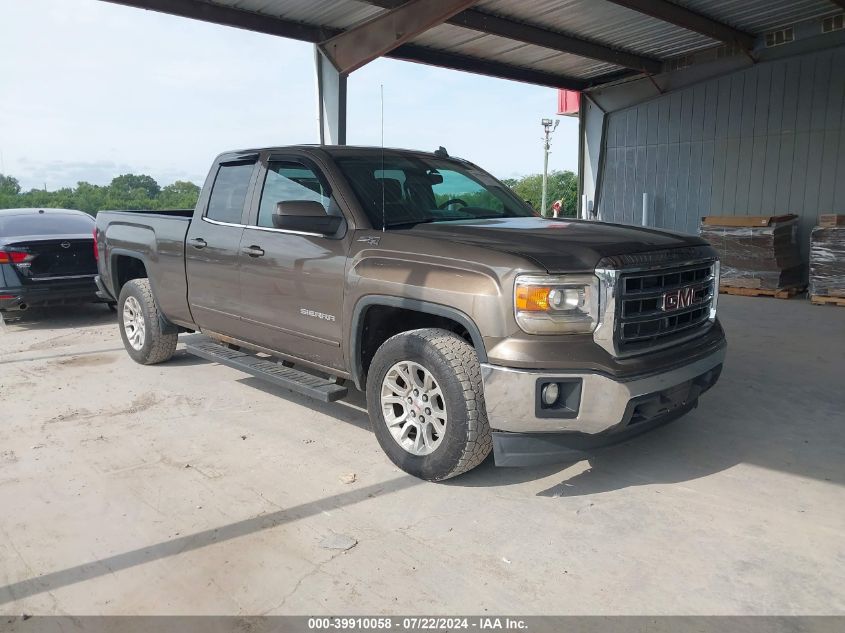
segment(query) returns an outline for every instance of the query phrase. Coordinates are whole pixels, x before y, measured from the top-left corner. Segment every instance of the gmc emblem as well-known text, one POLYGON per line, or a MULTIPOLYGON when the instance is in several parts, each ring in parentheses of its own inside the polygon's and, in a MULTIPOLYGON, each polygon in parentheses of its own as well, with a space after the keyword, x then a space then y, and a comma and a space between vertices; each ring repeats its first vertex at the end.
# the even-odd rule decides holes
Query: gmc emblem
POLYGON ((664 311, 672 311, 688 307, 695 303, 695 289, 691 286, 663 293, 661 309, 664 311))

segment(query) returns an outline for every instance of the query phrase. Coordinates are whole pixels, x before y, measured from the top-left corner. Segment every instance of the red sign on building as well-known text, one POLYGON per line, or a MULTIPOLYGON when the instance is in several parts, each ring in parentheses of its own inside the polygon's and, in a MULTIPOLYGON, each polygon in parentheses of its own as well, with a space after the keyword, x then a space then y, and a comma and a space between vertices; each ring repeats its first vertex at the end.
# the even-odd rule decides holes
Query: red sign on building
POLYGON ((560 89, 562 90, 558 90, 558 108, 557 112, 559 115, 572 116, 578 116, 580 104, 580 92, 576 91, 560 89))

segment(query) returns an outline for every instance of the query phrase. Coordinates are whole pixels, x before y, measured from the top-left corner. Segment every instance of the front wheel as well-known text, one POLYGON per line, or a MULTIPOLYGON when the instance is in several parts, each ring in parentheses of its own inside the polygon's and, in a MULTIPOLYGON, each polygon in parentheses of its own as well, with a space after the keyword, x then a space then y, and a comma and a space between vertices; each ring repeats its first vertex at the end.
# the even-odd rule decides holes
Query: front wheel
POLYGON ((128 281, 121 290, 118 302, 118 308, 121 337, 128 353, 136 362, 146 365, 160 363, 171 359, 176 347, 178 338, 178 333, 162 334, 160 313, 153 296, 148 279, 142 278, 128 281))
POLYGON ((387 340, 376 353, 369 369, 367 383, 367 399, 369 415, 374 432, 382 448, 394 464, 409 474, 430 481, 444 480, 466 472, 482 463, 492 449, 492 438, 485 411, 480 366, 474 348, 454 333, 440 329, 429 328, 402 333, 387 340))

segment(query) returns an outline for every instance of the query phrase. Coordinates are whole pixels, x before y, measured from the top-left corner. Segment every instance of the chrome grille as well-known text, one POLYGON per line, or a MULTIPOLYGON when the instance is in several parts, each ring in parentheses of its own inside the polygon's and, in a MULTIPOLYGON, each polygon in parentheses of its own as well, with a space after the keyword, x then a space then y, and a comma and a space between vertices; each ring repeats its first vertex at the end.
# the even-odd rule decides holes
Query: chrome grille
POLYGON ((714 262, 709 261, 684 266, 655 270, 632 272, 621 271, 618 282, 617 325, 615 329, 616 349, 621 356, 648 351, 657 346, 663 347, 703 332, 709 324, 714 296, 716 292, 714 262), (663 305, 674 291, 682 291, 688 301, 677 307, 663 305))

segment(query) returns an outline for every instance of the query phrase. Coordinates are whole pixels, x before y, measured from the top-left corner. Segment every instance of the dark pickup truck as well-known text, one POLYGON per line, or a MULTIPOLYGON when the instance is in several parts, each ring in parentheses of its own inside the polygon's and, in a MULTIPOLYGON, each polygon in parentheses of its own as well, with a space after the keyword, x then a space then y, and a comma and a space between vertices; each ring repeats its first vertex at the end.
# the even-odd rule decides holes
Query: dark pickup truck
POLYGON ((496 179, 473 164, 446 154, 350 147, 298 146, 230 152, 216 158, 194 210, 164 213, 107 211, 97 215, 98 285, 103 300, 117 301, 121 335, 130 356, 141 364, 159 363, 172 357, 179 332, 203 332, 187 339, 188 351, 328 402, 346 396, 349 382, 365 391, 372 427, 381 446, 396 465, 421 479, 442 480, 473 469, 493 450, 497 465, 519 466, 551 461, 624 438, 675 418, 697 406, 699 396, 718 381, 727 346, 716 312, 719 265, 716 252, 700 238, 635 227, 565 219, 544 219, 496 179))

